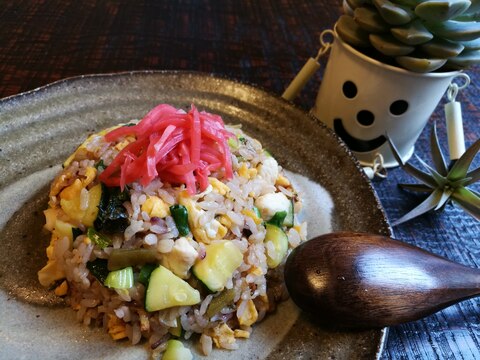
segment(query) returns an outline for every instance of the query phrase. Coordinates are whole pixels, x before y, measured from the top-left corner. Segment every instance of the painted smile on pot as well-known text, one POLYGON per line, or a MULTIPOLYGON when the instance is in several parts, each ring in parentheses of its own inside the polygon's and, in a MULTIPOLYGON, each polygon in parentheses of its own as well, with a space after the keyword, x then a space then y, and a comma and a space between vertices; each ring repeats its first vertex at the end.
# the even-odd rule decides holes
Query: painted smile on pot
POLYGON ((356 138, 352 136, 348 133, 344 127, 341 119, 338 118, 334 120, 334 129, 336 133, 347 145, 352 151, 359 152, 368 152, 376 149, 383 145, 386 141, 386 137, 382 135, 373 139, 369 140, 364 140, 356 138))

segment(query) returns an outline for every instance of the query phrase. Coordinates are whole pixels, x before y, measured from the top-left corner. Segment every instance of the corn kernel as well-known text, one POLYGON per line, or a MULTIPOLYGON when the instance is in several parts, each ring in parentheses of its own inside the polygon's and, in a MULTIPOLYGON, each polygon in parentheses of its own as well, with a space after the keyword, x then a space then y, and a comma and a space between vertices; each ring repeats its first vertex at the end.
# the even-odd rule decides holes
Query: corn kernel
POLYGON ((232 224, 232 222, 229 217, 228 217, 225 215, 221 215, 218 219, 219 222, 223 225, 228 228, 231 228, 232 224))
POLYGON ((248 209, 244 209, 240 212, 243 214, 249 217, 258 225, 262 223, 262 219, 257 216, 253 210, 248 209))
POLYGON ((284 176, 283 175, 279 175, 276 180, 275 184, 278 186, 282 186, 285 187, 291 185, 290 181, 284 176))
POLYGON ((60 285, 56 287, 54 291, 55 295, 60 296, 64 296, 67 294, 68 288, 68 284, 66 280, 64 280, 60 285))
POLYGON ((228 186, 217 179, 212 177, 210 177, 208 178, 210 185, 212 185, 214 191, 215 191, 222 195, 226 195, 230 190, 228 186))
POLYGON ((249 179, 252 179, 256 177, 258 172, 258 170, 256 168, 252 168, 248 170, 248 173, 249 179))
POLYGON ((245 162, 243 162, 238 171, 238 174, 242 177, 249 179, 249 172, 247 166, 245 162))

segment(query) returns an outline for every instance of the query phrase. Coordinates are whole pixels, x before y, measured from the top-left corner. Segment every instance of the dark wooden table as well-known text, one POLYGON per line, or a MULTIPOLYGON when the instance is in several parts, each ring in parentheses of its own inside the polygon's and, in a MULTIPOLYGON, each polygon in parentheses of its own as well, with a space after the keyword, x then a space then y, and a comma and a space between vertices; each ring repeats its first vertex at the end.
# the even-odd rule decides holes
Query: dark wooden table
MULTIPOLYGON (((61 0, 2 0, 0 4, 0 98, 16 94, 68 77, 84 74, 150 69, 159 70, 194 70, 226 76, 259 86, 277 94, 281 93, 309 56, 314 55, 318 48, 318 35, 324 29, 332 27, 341 10, 339 1, 252 0, 222 1, 192 0, 137 1, 89 0, 81 1, 61 0)), ((383 359, 480 359, 479 300, 469 300, 423 320, 391 328, 383 355, 383 359)), ((455 207, 448 206, 444 213, 428 215, 395 228, 397 238, 469 266, 480 267, 480 224, 455 207)), ((416 205, 421 199, 397 189, 396 183, 412 180, 400 169, 390 170, 387 180, 373 183, 390 219, 395 219, 416 205)), ((479 137, 480 77, 478 69, 468 71, 473 83, 459 97, 463 104, 466 139, 468 145, 479 137)), ((307 111, 312 107, 321 78, 320 71, 295 102, 307 111)), ((428 132, 424 131, 416 146, 416 152, 421 158, 428 159, 428 132)), ((445 129, 441 106, 431 119, 438 120, 440 138, 445 146, 445 129)))

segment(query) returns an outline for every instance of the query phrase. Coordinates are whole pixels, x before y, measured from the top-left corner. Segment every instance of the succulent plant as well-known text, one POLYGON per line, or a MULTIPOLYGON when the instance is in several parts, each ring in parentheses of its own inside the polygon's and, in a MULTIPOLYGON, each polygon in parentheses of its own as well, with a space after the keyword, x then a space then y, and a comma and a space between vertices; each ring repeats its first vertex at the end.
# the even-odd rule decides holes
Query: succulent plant
POLYGON ((442 210, 450 202, 455 203, 472 216, 480 221, 480 194, 466 187, 480 180, 480 167, 476 169, 469 171, 472 162, 480 149, 480 139, 473 143, 458 160, 456 160, 450 168, 448 167, 438 141, 435 124, 431 130, 430 142, 434 167, 432 167, 419 158, 417 158, 426 171, 420 170, 409 164, 403 162, 394 145, 390 140, 389 143, 396 160, 405 171, 423 183, 419 184, 399 184, 400 187, 411 191, 428 193, 429 195, 421 204, 393 223, 394 226, 410 220, 431 210, 442 210))
POLYGON ((480 63, 480 0, 344 0, 344 7, 346 14, 340 16, 335 29, 342 39, 362 52, 383 62, 399 66, 411 71, 423 73, 438 70, 457 70, 466 68, 474 64, 480 63))

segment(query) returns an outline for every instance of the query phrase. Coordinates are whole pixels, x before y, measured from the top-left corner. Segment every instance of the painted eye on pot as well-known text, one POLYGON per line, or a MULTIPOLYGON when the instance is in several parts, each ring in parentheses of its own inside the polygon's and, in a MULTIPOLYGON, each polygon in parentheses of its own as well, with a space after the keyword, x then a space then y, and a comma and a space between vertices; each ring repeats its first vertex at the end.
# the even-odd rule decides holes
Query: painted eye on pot
POLYGON ((407 101, 403 100, 396 100, 398 101, 394 101, 390 106, 390 113, 393 115, 398 116, 404 114, 408 109, 409 105, 407 101))
POLYGON ((357 88, 355 84, 351 81, 346 81, 343 85, 342 89, 345 96, 350 99, 354 98, 357 94, 357 88))

